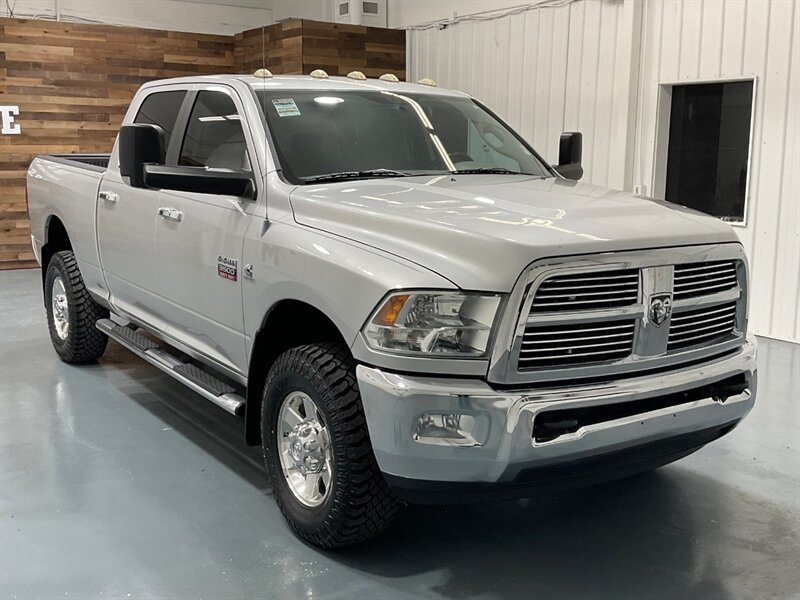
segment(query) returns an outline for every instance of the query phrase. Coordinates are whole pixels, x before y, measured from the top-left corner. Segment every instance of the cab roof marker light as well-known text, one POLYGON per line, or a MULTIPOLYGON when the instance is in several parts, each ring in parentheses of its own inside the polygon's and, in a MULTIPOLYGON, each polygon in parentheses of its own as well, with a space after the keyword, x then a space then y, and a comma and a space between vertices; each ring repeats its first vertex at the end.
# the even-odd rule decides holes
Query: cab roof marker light
POLYGON ((427 78, 423 78, 419 80, 418 79, 417 83, 423 85, 433 87, 437 87, 437 83, 433 79, 427 78))
POLYGON ((325 71, 321 69, 316 69, 312 71, 311 70, 310 77, 318 79, 326 79, 329 77, 326 71, 325 71))
POLYGON ((258 78, 265 79, 272 78, 273 76, 272 72, 265 68, 261 68, 256 70, 253 74, 253 76, 258 78))
POLYGON ((360 71, 355 70, 350 72, 345 76, 348 78, 356 80, 366 80, 367 78, 364 74, 364 73, 360 71))
POLYGON ((391 73, 385 73, 379 77, 380 80, 388 82, 392 82, 394 83, 399 82, 399 80, 397 76, 391 73))

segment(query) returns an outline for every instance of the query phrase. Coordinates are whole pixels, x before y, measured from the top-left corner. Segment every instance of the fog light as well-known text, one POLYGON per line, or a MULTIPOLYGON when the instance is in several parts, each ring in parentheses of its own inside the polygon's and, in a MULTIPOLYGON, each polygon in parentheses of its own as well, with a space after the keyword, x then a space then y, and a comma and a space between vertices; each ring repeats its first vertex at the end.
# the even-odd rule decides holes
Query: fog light
POLYGON ((452 446, 478 446, 481 444, 472 436, 475 430, 476 420, 474 416, 455 413, 443 414, 425 413, 418 418, 413 437, 419 443, 452 446))

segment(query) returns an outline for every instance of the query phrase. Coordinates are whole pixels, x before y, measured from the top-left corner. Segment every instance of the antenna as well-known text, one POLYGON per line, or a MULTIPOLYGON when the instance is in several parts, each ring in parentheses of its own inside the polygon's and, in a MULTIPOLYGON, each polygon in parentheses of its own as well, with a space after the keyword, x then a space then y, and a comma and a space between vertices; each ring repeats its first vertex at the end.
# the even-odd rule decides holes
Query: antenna
MULTIPOLYGON (((266 79, 264 79, 262 86, 262 121, 264 132, 264 171, 268 170, 269 155, 268 134, 269 136, 266 114, 267 109, 266 102, 266 79)), ((265 39, 266 35, 265 26, 262 22, 261 34, 262 48, 261 67, 263 71, 268 73, 266 55, 266 46, 265 39)), ((265 172, 264 180, 261 187, 266 190, 268 176, 265 172)), ((266 223, 267 212, 266 199, 268 194, 265 193, 265 221, 266 223)))

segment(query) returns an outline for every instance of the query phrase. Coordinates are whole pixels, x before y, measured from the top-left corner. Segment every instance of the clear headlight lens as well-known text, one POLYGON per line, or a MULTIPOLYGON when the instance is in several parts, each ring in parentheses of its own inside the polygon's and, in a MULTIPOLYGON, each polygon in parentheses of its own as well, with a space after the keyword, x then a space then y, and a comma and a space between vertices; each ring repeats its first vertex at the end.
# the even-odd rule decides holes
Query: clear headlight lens
POLYGON ((487 294, 425 291, 398 293, 389 296, 377 310, 364 329, 364 335, 369 345, 377 350, 414 355, 431 355, 459 357, 481 357, 487 353, 493 323, 501 302, 501 296, 487 294))

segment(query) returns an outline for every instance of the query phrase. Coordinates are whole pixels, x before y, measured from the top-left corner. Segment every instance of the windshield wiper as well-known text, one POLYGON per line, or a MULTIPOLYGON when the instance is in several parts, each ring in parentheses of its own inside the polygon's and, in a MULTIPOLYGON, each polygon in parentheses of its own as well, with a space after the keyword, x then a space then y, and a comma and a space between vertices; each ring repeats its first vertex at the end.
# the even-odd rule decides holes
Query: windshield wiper
POLYGON ((481 168, 463 169, 452 171, 453 174, 504 174, 525 175, 529 174, 510 170, 502 167, 492 167, 488 168, 481 168))
POLYGON ((348 171, 328 174, 312 177, 304 181, 307 183, 319 183, 329 181, 333 181, 351 179, 361 179, 381 177, 407 177, 411 174, 393 170, 381 168, 377 169, 357 171, 348 171))

